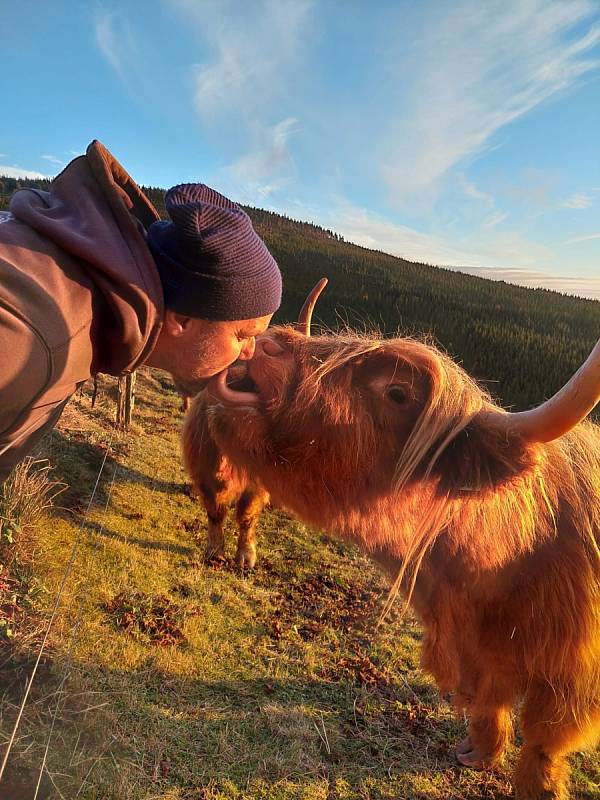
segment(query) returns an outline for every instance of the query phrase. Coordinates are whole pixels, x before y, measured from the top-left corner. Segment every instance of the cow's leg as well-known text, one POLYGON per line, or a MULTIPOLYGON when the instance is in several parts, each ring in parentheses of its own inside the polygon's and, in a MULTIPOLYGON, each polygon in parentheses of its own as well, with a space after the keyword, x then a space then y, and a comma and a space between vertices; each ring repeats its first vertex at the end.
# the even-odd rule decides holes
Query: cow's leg
POLYGON ((455 710, 461 714, 466 712, 469 717, 469 735, 456 747, 456 757, 461 764, 478 769, 492 766, 500 760, 511 735, 510 712, 516 696, 515 679, 510 673, 502 674, 497 668, 497 659, 486 657, 473 637, 473 631, 478 630, 470 612, 472 600, 467 594, 458 594, 455 588, 441 580, 435 587, 435 608, 426 609, 424 620, 426 629, 421 658, 422 666, 434 676, 442 693, 451 695, 455 710))
POLYGON ((475 769, 482 769, 492 767, 500 761, 510 739, 511 731, 510 708, 506 707, 471 709, 468 735, 456 748, 456 756, 458 761, 465 766, 475 769))
POLYGON ((516 794, 519 800, 566 800, 569 796, 568 788, 569 770, 567 754, 591 742, 593 723, 582 724, 587 716, 578 699, 574 688, 539 683, 531 685, 527 691, 521 714, 521 726, 524 742, 515 773, 516 794))
POLYGON ((263 509, 268 502, 269 496, 265 491, 254 488, 248 488, 243 492, 238 501, 236 509, 236 516, 239 529, 236 562, 241 569, 252 569, 256 562, 256 527, 258 519, 263 509))
POLYGON ((468 663, 463 662, 461 669, 462 676, 459 691, 454 698, 455 708, 468 712, 469 722, 468 735, 456 748, 456 758, 462 765, 477 769, 491 768, 500 761, 511 737, 512 730, 510 714, 517 692, 515 676, 510 673, 492 672, 492 664, 483 659, 480 653, 480 662, 476 672, 468 663))

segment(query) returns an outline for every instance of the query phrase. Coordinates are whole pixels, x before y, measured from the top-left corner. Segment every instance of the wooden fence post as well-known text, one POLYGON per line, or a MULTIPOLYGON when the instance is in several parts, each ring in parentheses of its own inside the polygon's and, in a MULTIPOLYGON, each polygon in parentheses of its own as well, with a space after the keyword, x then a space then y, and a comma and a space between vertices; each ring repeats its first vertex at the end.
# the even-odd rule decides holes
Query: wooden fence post
POLYGON ((132 373, 118 378, 118 390, 116 420, 117 427, 124 430, 128 430, 130 426, 132 417, 135 400, 135 394, 136 372, 132 373))

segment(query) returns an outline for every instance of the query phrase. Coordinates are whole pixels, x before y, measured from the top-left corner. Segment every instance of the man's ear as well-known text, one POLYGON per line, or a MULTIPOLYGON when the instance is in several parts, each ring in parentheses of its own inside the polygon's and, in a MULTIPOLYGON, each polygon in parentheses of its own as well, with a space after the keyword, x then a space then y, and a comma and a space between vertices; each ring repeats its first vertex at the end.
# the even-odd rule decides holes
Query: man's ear
POLYGON ((536 467, 539 459, 539 449, 537 445, 525 441, 517 434, 508 432, 494 423, 494 414, 477 415, 448 446, 438 460, 433 470, 440 478, 440 489, 453 495, 466 491, 474 492, 497 488, 518 478, 536 467))
POLYGON ((192 318, 167 309, 164 317, 163 328, 169 336, 176 337, 183 335, 189 328, 192 322, 192 318))

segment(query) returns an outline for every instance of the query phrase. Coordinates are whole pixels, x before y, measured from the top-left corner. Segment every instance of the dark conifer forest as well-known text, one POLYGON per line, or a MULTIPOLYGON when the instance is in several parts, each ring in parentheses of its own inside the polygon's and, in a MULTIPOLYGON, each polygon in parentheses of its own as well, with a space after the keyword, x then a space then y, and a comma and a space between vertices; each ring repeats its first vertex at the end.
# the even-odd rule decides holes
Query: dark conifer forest
MULTIPOLYGON (((350 244, 333 232, 309 223, 298 222, 265 210, 247 208, 256 228, 279 263, 284 277, 284 302, 274 321, 294 320, 308 290, 323 275, 331 281, 317 307, 316 323, 335 330, 348 325, 362 331, 376 330, 385 335, 402 334, 429 338, 462 364, 469 373, 481 381, 506 406, 519 411, 539 402, 557 390, 582 363, 600 336, 600 302, 566 296, 549 290, 534 290, 471 276, 452 270, 414 262, 350 244)), ((0 177, 0 210, 7 208, 11 193, 23 185, 49 190, 49 180, 20 180, 0 177)), ((161 214, 165 214, 162 188, 143 187, 161 214)))

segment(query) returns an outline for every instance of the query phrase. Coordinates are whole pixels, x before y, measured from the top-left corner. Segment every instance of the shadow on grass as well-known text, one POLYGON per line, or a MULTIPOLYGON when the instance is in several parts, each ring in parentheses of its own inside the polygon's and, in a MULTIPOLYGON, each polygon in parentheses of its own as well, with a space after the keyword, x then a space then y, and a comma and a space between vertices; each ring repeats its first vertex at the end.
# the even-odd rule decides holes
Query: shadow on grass
MULTIPOLYGON (((60 506, 80 512, 85 511, 106 453, 106 446, 99 444, 92 444, 75 436, 69 437, 55 429, 49 438, 44 455, 49 458, 54 467, 52 475, 54 479, 65 482, 68 487, 61 497, 60 506)), ((94 505, 105 505, 109 488, 114 474, 116 483, 128 483, 146 486, 154 492, 170 494, 177 493, 189 494, 187 484, 181 482, 160 480, 125 465, 110 452, 105 461, 94 499, 94 505)))
POLYGON ((198 556, 200 552, 199 549, 182 545, 175 544, 169 541, 162 541, 154 539, 141 539, 131 535, 125 535, 111 530, 91 520, 86 520, 85 525, 85 530, 90 531, 99 536, 122 542, 123 544, 132 545, 148 550, 157 550, 165 552, 175 553, 191 557, 198 556))
MULTIPOLYGON (((323 783, 329 786, 327 798, 423 798, 431 796, 425 786, 438 787, 441 793, 434 796, 469 800, 510 798, 506 777, 472 775, 467 784, 455 762, 448 739, 457 735, 453 725, 432 723, 430 706, 413 705, 409 715, 402 704, 415 697, 398 686, 393 694, 342 683, 329 683, 317 680, 278 680, 269 676, 208 682, 174 676, 158 668, 152 655, 135 671, 104 670, 89 664, 74 664, 57 720, 48 759, 48 770, 64 798, 75 796, 108 800, 163 796, 200 800, 207 798, 237 799, 322 797, 323 783), (338 793, 337 786, 347 787, 338 793)), ((12 758, 12 772, 25 786, 34 775, 46 741, 55 700, 48 682, 35 688, 29 705, 35 708, 35 720, 27 719, 23 734, 27 747, 12 758)), ((57 661, 52 682, 58 684, 64 668, 57 661)))

